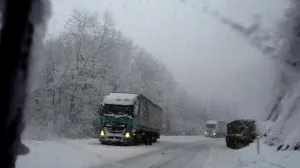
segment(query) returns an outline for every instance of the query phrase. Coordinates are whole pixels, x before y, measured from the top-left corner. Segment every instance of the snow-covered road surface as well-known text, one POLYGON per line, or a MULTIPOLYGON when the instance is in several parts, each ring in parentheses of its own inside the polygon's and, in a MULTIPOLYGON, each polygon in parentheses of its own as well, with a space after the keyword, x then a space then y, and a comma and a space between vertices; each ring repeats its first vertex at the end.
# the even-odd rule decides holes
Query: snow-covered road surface
POLYGON ((17 168, 36 168, 40 167, 47 168, 76 168, 103 167, 100 165, 105 165, 115 163, 117 166, 119 162, 131 158, 144 155, 152 152, 168 150, 168 149, 181 147, 181 145, 207 140, 207 138, 200 136, 162 136, 160 140, 156 143, 151 146, 140 145, 138 146, 117 146, 101 145, 97 139, 93 139, 71 140, 63 139, 47 141, 41 141, 25 140, 25 144, 30 147, 30 151, 29 155, 23 156, 18 157, 17 164, 17 168))
POLYGON ((237 150, 228 149, 225 145, 225 140, 221 139, 207 138, 199 136, 162 136, 160 140, 151 146, 140 145, 138 146, 115 146, 101 145, 97 139, 69 140, 64 139, 48 141, 39 141, 25 140, 25 144, 30 147, 30 154, 25 156, 20 156, 17 161, 17 168, 104 168, 177 168, 181 167, 188 168, 257 168, 261 167, 266 168, 294 168, 298 166, 300 156, 299 152, 292 151, 276 152, 274 148, 261 144, 261 154, 257 156, 255 143, 243 149, 237 150))
POLYGON ((140 155, 132 157, 119 161, 118 165, 114 164, 110 164, 102 165, 101 168, 122 168, 120 167, 127 168, 195 168, 202 167, 205 163, 208 158, 209 151, 214 144, 209 140, 201 140, 203 141, 194 142, 183 144, 178 144, 174 145, 155 151, 150 152, 140 155))

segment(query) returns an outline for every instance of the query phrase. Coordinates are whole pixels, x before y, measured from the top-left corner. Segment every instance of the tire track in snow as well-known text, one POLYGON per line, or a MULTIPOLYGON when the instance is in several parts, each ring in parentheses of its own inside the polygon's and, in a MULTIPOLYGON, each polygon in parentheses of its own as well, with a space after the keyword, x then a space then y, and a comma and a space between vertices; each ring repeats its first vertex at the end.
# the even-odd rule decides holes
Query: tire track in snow
POLYGON ((173 168, 174 166, 173 167, 174 163, 176 166, 174 167, 178 168, 182 168, 185 167, 187 163, 195 158, 196 154, 196 153, 200 152, 198 150, 198 148, 195 148, 190 151, 185 151, 186 153, 179 152, 173 157, 171 159, 162 161, 155 164, 149 167, 150 168, 161 168, 168 167, 173 168))
MULTIPOLYGON (((177 153, 173 151, 178 149, 183 148, 187 146, 191 146, 194 142, 190 142, 192 143, 173 143, 170 145, 166 145, 168 146, 152 151, 151 151, 141 154, 134 156, 129 157, 121 160, 117 162, 111 162, 104 164, 103 163, 100 167, 103 168, 123 168, 128 167, 124 165, 127 165, 134 164, 134 162, 147 158, 148 159, 154 158, 152 157, 158 157, 153 159, 156 163, 157 161, 164 162, 166 161, 164 160, 159 160, 162 159, 160 158, 165 156, 165 153, 177 153)), ((98 167, 89 167, 92 168, 99 168, 99 165, 98 167)), ((132 168, 130 165, 128 168, 132 168)), ((200 142, 201 141, 196 141, 196 142, 200 142)), ((143 167, 138 167, 140 168, 144 167, 142 166, 143 167)), ((153 146, 148 146, 151 147, 153 146)), ((200 140, 202 141, 204 140, 200 140)), ((169 154, 168 156, 170 156, 169 154)))
POLYGON ((141 159, 145 157, 149 157, 150 156, 159 154, 164 153, 168 151, 173 150, 184 148, 191 146, 195 146, 195 144, 211 142, 211 140, 199 140, 201 141, 197 141, 189 143, 175 143, 171 145, 165 146, 167 147, 160 148, 160 149, 148 152, 135 156, 134 156, 120 160, 119 163, 127 163, 131 161, 141 159))
POLYGON ((198 163, 196 167, 199 167, 199 165, 201 162, 200 158, 196 158, 196 156, 204 156, 204 154, 208 153, 208 152, 210 148, 208 143, 204 143, 204 144, 194 146, 194 147, 190 149, 190 148, 185 149, 182 151, 178 152, 178 156, 177 159, 167 163, 162 166, 158 167, 159 168, 195 168, 195 164, 191 166, 190 164, 192 160, 198 159, 197 161, 199 164, 198 163))
POLYGON ((199 152, 202 156, 206 157, 207 154, 212 145, 213 144, 211 140, 199 140, 201 141, 196 141, 189 143, 176 143, 157 150, 152 151, 135 156, 130 157, 119 161, 114 163, 107 163, 97 167, 92 167, 95 168, 151 168, 185 168, 189 163, 191 161, 197 156, 199 156, 199 152))
POLYGON ((163 153, 160 151, 153 152, 145 154, 145 155, 132 158, 121 164, 131 168, 179 168, 186 167, 191 160, 193 160, 196 155, 200 152, 205 152, 209 150, 209 143, 206 143, 202 141, 202 142, 195 143, 191 143, 175 148, 167 149, 163 150, 163 153))

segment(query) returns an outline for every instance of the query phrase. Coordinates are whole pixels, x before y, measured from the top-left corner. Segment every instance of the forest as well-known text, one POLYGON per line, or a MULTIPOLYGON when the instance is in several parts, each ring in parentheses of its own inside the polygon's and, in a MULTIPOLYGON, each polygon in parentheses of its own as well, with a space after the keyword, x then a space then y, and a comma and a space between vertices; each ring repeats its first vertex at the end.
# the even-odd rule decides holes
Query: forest
POLYGON ((207 119, 208 110, 187 93, 187 92, 174 78, 172 74, 163 63, 157 60, 148 52, 144 49, 140 47, 114 27, 113 20, 110 13, 106 12, 102 19, 96 14, 83 10, 74 10, 72 14, 66 22, 64 30, 56 36, 47 37, 45 41, 42 45, 45 64, 41 71, 42 79, 37 88, 30 92, 27 102, 26 113, 26 119, 27 124, 25 136, 36 139, 43 139, 56 136, 60 137, 75 138, 95 137, 97 132, 95 124, 95 120, 99 120, 97 109, 101 102, 104 96, 110 92, 128 92, 141 93, 162 107, 164 111, 162 134, 169 135, 197 135, 202 133, 201 129, 203 122, 207 119))

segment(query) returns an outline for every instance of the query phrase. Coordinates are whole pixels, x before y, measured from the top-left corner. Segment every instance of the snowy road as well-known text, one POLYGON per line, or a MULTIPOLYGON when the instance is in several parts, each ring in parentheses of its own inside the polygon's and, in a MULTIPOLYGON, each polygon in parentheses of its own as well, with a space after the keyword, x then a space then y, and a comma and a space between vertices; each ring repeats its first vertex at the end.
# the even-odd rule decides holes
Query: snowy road
POLYGON ((164 148, 159 150, 146 153, 136 156, 125 159, 118 162, 118 165, 114 165, 110 164, 99 166, 102 168, 118 168, 122 167, 135 168, 189 168, 202 167, 206 162, 208 158, 209 154, 209 150, 213 147, 213 143, 209 140, 204 140, 185 144, 179 144, 164 148))
POLYGON ((160 140, 151 146, 142 145, 134 146, 117 146, 101 145, 97 139, 77 139, 73 140, 67 139, 63 139, 43 141, 25 140, 25 144, 30 147, 31 152, 25 156, 20 156, 17 161, 16 168, 36 168, 40 167, 47 168, 136 168, 224 168, 255 168, 259 167, 270 168, 293 168, 298 167, 300 153, 295 151, 275 152, 274 148, 262 144, 261 149, 261 154, 257 155, 255 142, 245 149, 237 150, 231 150, 226 147, 224 139, 215 139, 198 136, 162 136, 160 140))
POLYGON ((30 147, 31 152, 25 156, 20 156, 17 161, 17 167, 22 168, 44 167, 45 168, 61 167, 68 168, 100 168, 105 167, 109 168, 132 167, 159 167, 160 164, 167 165, 174 164, 177 159, 180 159, 182 163, 185 160, 192 159, 192 154, 198 154, 196 148, 200 151, 205 151, 207 147, 206 145, 209 141, 209 139, 201 136, 161 136, 161 139, 156 143, 151 146, 142 145, 134 146, 121 146, 101 145, 97 139, 77 139, 72 140, 68 139, 62 139, 43 141, 25 140, 25 144, 30 147), (180 158, 179 155, 183 155, 180 158))

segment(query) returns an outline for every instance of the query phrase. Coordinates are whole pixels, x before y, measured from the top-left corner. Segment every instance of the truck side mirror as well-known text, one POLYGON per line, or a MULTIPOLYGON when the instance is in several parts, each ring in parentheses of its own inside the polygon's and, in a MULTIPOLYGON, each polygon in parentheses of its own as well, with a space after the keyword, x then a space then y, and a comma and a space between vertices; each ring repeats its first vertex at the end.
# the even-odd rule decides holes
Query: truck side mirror
POLYGON ((101 105, 99 105, 98 108, 98 112, 99 116, 102 116, 102 110, 103 106, 101 105))
POLYGON ((134 116, 137 116, 138 114, 139 106, 135 105, 134 108, 134 116))

